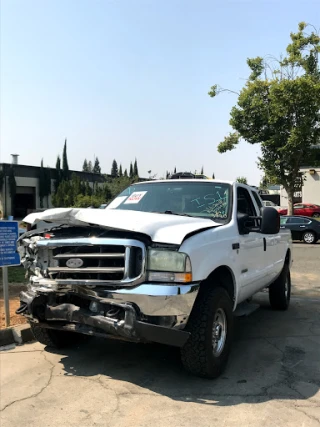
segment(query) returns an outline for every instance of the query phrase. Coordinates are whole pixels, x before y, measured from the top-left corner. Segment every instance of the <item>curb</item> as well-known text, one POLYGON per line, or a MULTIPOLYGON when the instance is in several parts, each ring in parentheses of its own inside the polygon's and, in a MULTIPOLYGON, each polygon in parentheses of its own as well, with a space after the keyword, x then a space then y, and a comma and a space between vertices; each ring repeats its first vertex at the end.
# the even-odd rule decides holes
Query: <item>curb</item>
POLYGON ((5 346, 12 344, 17 344, 21 345, 28 342, 32 341, 35 339, 31 331, 30 325, 26 324, 22 324, 24 325, 20 325, 13 327, 8 328, 1 330, 0 331, 0 347, 5 346))

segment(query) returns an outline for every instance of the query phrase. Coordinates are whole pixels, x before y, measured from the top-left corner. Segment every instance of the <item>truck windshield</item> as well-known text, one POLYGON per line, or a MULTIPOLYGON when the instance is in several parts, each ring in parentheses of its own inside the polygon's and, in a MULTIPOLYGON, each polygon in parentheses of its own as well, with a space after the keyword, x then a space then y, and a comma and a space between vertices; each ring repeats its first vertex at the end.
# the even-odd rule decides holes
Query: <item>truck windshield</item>
POLYGON ((231 205, 231 187, 229 184, 214 182, 188 182, 180 180, 179 182, 173 181, 169 181, 150 183, 134 184, 126 189, 121 193, 108 205, 107 209, 116 209, 179 215, 208 218, 225 223, 230 219, 231 205))

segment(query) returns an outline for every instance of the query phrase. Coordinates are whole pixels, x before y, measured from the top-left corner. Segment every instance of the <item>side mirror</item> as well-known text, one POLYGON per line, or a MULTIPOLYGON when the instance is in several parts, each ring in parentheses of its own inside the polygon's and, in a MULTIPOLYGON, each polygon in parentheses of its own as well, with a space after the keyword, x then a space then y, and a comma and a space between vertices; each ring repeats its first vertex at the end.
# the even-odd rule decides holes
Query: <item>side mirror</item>
POLYGON ((239 231, 240 235, 249 234, 250 230, 250 229, 248 226, 248 222, 250 219, 249 215, 241 213, 238 213, 237 218, 237 219, 239 231))
POLYGON ((260 232, 263 234, 275 234, 279 233, 280 227, 280 216, 276 209, 275 209, 271 207, 263 207, 261 210, 261 223, 260 232))

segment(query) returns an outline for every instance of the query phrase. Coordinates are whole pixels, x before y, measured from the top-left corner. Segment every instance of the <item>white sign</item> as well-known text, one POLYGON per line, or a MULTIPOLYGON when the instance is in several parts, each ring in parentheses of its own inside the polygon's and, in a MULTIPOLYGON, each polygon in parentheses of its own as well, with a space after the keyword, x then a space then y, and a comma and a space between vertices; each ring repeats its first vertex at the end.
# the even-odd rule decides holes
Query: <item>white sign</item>
POLYGON ((136 192, 132 193, 124 203, 125 204, 138 204, 145 195, 148 192, 146 191, 142 191, 140 192, 136 192))

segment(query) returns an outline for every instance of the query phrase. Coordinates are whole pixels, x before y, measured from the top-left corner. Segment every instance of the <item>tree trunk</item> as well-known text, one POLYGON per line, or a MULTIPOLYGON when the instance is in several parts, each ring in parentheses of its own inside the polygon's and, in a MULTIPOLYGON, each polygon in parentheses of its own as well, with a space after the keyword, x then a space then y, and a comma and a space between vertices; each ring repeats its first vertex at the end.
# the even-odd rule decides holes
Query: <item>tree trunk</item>
POLYGON ((294 188, 289 188, 287 189, 288 199, 288 210, 287 214, 289 215, 293 215, 294 213, 294 188))

